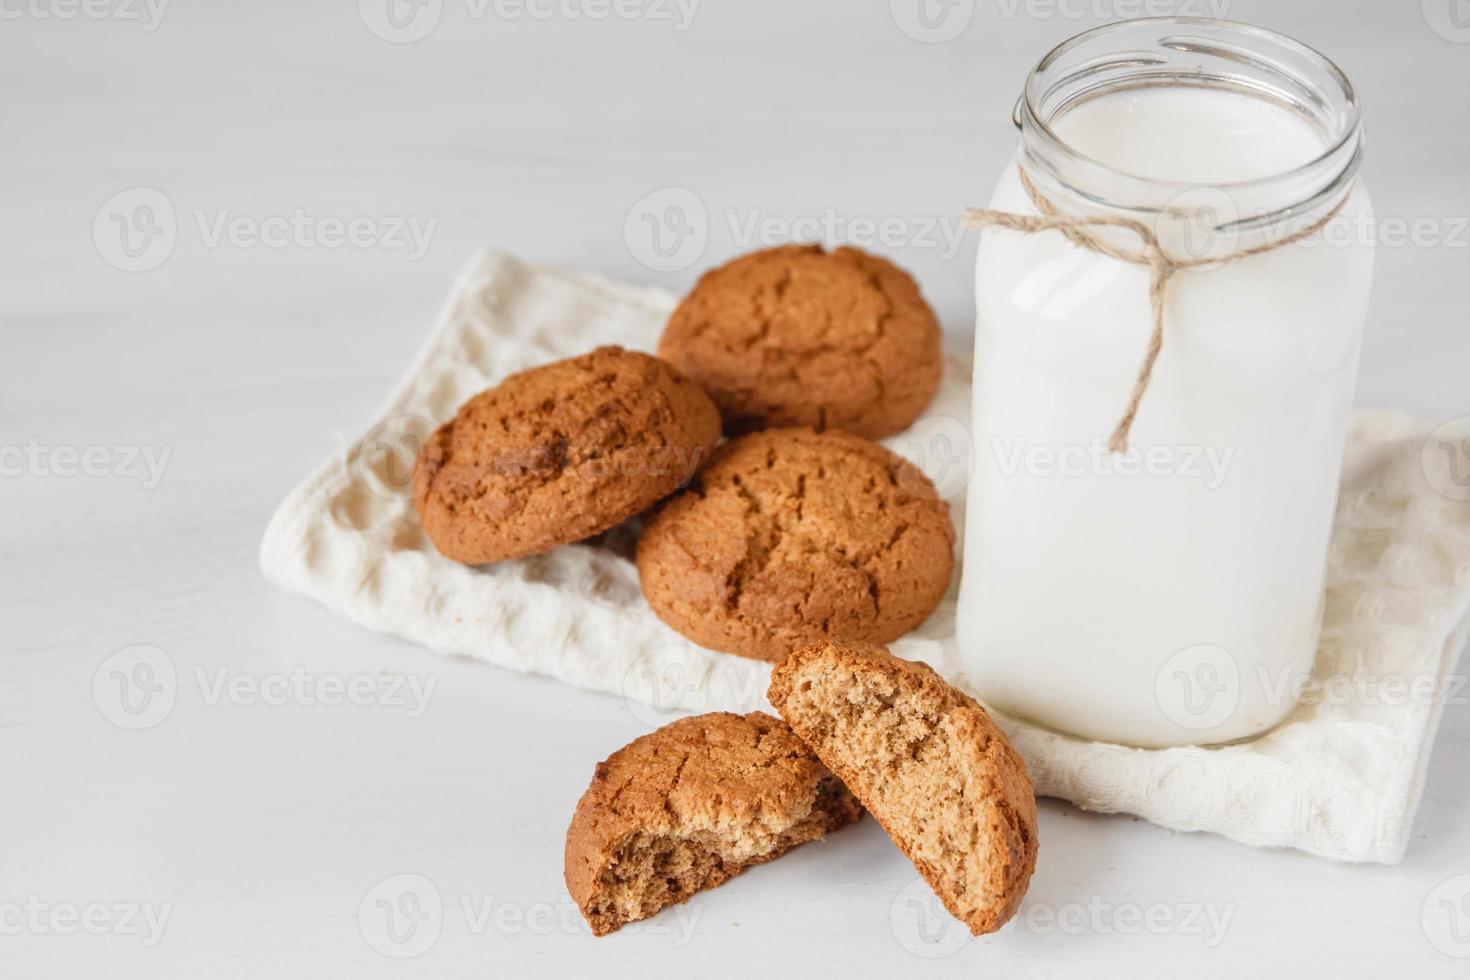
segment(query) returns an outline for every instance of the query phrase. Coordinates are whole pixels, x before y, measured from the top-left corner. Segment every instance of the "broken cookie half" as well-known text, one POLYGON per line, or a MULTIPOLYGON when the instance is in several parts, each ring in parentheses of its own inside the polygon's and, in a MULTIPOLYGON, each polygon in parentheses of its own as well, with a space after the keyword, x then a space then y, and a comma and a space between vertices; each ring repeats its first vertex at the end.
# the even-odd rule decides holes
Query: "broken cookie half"
POLYGON ((926 665, 896 658, 881 646, 827 640, 799 649, 774 670, 768 697, 796 733, 853 792, 909 858, 949 910, 976 935, 997 931, 1018 910, 1035 866, 1037 847, 1036 800, 1023 762, 978 702, 952 687, 926 665))
POLYGON ((863 810, 855 798, 781 720, 762 713, 715 713, 682 719, 628 744, 599 765, 573 816, 566 841, 565 878, 569 892, 596 935, 604 935, 720 884, 749 867, 773 859, 791 848, 858 820, 863 810))

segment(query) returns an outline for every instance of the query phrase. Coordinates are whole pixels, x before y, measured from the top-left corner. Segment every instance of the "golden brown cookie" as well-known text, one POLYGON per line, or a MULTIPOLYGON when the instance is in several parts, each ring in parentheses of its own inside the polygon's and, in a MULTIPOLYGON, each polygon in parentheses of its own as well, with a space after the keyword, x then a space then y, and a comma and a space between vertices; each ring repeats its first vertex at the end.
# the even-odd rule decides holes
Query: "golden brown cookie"
POLYGON ((773 673, 769 698, 799 737, 842 779, 912 862, 952 914, 978 935, 996 931, 1018 911, 1035 866, 1038 842, 1035 797, 1025 765, 978 702, 951 687, 927 665, 895 658, 880 646, 823 641, 791 654, 773 673))
POLYGON ((945 504, 919 469, 875 443, 845 432, 784 429, 752 433, 720 446, 685 492, 670 500, 648 520, 638 546, 637 563, 643 591, 655 613, 682 634, 712 649, 775 662, 795 647, 830 635, 886 643, 919 626, 945 595, 952 574, 955 533, 945 504))
POLYGON ((781 720, 766 714, 717 713, 682 719, 630 743, 597 766, 591 785, 579 802, 567 834, 564 874, 568 890, 596 935, 601 936, 722 883, 746 869, 857 820, 863 812, 853 797, 781 720))
POLYGON ((607 346, 585 355, 518 373, 470 400, 428 439, 417 460, 413 477, 414 502, 426 532, 444 556, 472 565, 535 554, 598 534, 639 513, 685 484, 719 439, 719 411, 697 385, 656 357, 607 346))
POLYGON ((910 426, 933 400, 942 375, 940 324, 910 275, 883 259, 846 246, 829 253, 816 245, 790 245, 749 254, 705 274, 673 314, 660 341, 659 354, 702 385, 720 407, 728 434, 770 427, 802 426, 843 429, 874 439, 894 434, 910 426))

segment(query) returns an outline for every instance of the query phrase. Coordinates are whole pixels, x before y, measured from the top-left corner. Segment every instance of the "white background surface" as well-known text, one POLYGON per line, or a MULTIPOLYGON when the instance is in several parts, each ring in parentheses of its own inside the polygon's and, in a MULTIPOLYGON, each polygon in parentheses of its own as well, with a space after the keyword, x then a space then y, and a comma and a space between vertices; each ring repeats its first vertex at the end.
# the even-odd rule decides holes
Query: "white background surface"
MULTIPOLYGON (((970 942, 935 915, 926 945, 906 918, 914 872, 871 820, 753 872, 640 929, 595 942, 568 907, 560 874, 564 827, 596 761, 650 726, 622 701, 435 655, 363 630, 267 585, 256 572, 255 550, 270 509, 319 458, 357 432, 417 348, 452 277, 473 247, 489 243, 538 260, 683 289, 703 266, 762 242, 741 238, 750 218, 900 218, 910 240, 884 250, 915 271, 959 344, 969 336, 972 240, 955 252, 925 241, 924 226, 984 200, 1014 142, 1008 114, 1027 68, 1055 41, 1141 2, 959 0, 952 41, 924 44, 899 30, 886 0, 702 0, 686 31, 672 20, 512 16, 444 0, 434 30, 413 44, 377 38, 352 3, 171 2, 152 26, 147 8, 8 0, 0 27, 3 128, 0 447, 38 447, 40 461, 0 480, 0 972, 7 976, 237 976, 818 975, 1467 977, 1470 967, 1425 936, 1425 904, 1470 893, 1470 855, 1470 707, 1448 707, 1410 853, 1401 867, 1345 867, 1042 803, 1040 863, 1021 922, 999 936, 970 942), (402 705, 265 704, 208 694, 218 677, 288 675, 298 669, 313 679, 407 673, 437 685, 421 716, 402 705), (252 225, 300 210, 307 218, 436 221, 427 250, 208 242, 221 211, 252 225), (173 710, 146 731, 114 726, 93 700, 93 677, 109 654, 139 643, 163 649, 179 674, 173 710), (365 939, 378 883, 400 873, 427 877, 443 903, 437 942, 415 959, 387 959, 365 939), (136 186, 162 191, 177 215, 174 247, 150 272, 120 272, 105 208, 99 249, 92 226, 105 201, 136 186), (709 234, 669 272, 646 268, 624 229, 640 198, 670 186, 694 190, 709 234), (33 900, 55 909, 144 904, 169 916, 156 944, 121 927, 99 936, 16 919, 33 900), (99 447, 109 475, 64 477, 65 448, 99 447), (127 446, 169 453, 160 483, 128 475, 127 446)), ((1381 221, 1427 219, 1430 243, 1381 249, 1359 403, 1457 416, 1470 408, 1465 300, 1470 210, 1470 12, 1462 1, 1235 0, 1228 14, 1303 37, 1337 58, 1364 92, 1371 158, 1366 170, 1381 221)), ((1202 3, 1156 3, 1156 11, 1209 12, 1202 3)))

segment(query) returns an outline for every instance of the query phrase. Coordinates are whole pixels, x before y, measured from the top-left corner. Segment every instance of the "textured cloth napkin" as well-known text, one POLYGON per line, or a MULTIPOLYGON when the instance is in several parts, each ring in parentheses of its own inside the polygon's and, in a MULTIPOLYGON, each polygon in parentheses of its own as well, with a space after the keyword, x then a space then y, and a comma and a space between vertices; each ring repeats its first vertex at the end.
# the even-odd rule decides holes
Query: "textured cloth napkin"
MULTIPOLYGON (((627 528, 537 557, 480 568, 461 566, 439 556, 420 529, 410 501, 408 473, 423 437, 466 399, 512 372, 610 343, 651 351, 675 299, 666 293, 523 264, 507 256, 481 253, 462 273, 433 333, 368 433, 326 462, 284 500, 268 526, 260 558, 267 577, 360 623, 447 652, 621 696, 651 726, 684 711, 769 709, 764 698, 769 666, 693 646, 660 623, 641 596, 627 528)), ((1470 592, 1470 489, 1434 467, 1454 462, 1426 449, 1430 428, 1394 414, 1359 414, 1352 424, 1328 577, 1325 626, 1314 679, 1319 695, 1299 705, 1284 725, 1257 740, 1225 747, 1142 750, 1076 739, 997 714, 1030 768, 1039 794, 1067 799, 1089 810, 1132 813, 1174 830, 1215 832, 1254 846, 1292 847, 1336 860, 1395 862, 1404 854, 1442 706, 1450 696, 1464 698, 1451 676, 1466 637, 1470 592), (1389 681, 1418 685, 1421 696, 1399 697, 1389 681), (1438 694, 1422 697, 1426 680, 1438 694)), ((887 444, 925 469, 947 499, 963 538, 965 454, 968 450, 969 363, 952 355, 940 395, 924 420, 887 444)), ((956 577, 948 598, 918 631, 891 645, 896 655, 927 661, 963 687, 954 646, 956 577)))

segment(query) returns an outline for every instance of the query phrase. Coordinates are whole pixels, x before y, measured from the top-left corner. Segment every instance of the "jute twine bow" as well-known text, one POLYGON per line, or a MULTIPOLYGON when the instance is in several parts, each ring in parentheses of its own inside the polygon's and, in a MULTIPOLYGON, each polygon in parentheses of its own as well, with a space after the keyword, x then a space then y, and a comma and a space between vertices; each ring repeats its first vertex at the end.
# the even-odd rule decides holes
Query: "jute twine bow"
POLYGON ((1286 246, 1316 235, 1340 213, 1348 200, 1346 194, 1326 215, 1287 237, 1242 250, 1223 258, 1175 258, 1163 248, 1153 230, 1140 221, 1122 217, 1083 217, 1066 215, 1040 193, 1024 170, 1017 172, 1023 188, 1041 216, 1033 216, 990 209, 968 209, 964 215, 966 225, 973 228, 996 227, 1028 234, 1051 230, 1060 231, 1075 244, 1120 261, 1147 267, 1150 271, 1150 298, 1153 328, 1146 353, 1125 410, 1109 440, 1110 452, 1127 452, 1130 432, 1163 345, 1164 331, 1164 306, 1166 286, 1176 272, 1197 267, 1231 262, 1286 246), (1087 228, 1115 227, 1131 231, 1141 241, 1138 249, 1117 247, 1087 230, 1087 228))

